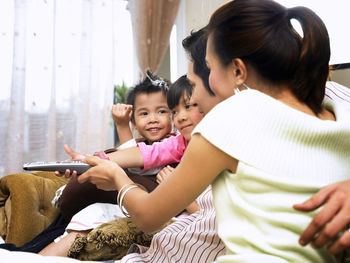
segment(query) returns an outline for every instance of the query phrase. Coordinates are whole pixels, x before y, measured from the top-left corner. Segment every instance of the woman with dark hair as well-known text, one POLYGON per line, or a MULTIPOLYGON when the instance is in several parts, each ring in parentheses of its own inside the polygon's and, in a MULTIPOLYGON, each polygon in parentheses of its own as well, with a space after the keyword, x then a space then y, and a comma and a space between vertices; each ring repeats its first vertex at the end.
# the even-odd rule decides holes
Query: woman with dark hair
MULTIPOLYGON (((134 188, 117 163, 122 167, 134 166, 143 167, 142 158, 130 163, 113 153, 109 155, 112 162, 88 156, 85 161, 95 166, 77 179, 81 182, 88 180, 105 190, 125 188, 123 204, 138 226, 147 231, 153 230, 177 213, 198 196, 211 183, 218 220, 218 233, 225 244, 227 255, 219 257, 217 261, 244 262, 336 262, 336 258, 324 249, 298 246, 298 238, 314 214, 299 213, 292 208, 293 203, 305 200, 323 186, 347 178, 350 172, 350 126, 345 120, 346 111, 335 102, 323 101, 330 54, 329 38, 324 24, 316 14, 304 7, 286 8, 273 1, 265 0, 236 0, 227 3, 213 14, 207 27, 208 39, 206 59, 210 71, 209 84, 217 99, 223 101, 213 108, 197 126, 183 158, 171 177, 153 192, 148 194, 141 189, 134 188), (292 26, 291 19, 299 20, 304 34, 299 35, 292 26)), ((194 94, 200 107, 206 114, 210 107, 205 107, 207 96, 198 94, 195 86, 194 94)), ((136 147, 129 151, 137 157, 140 153, 136 147)))

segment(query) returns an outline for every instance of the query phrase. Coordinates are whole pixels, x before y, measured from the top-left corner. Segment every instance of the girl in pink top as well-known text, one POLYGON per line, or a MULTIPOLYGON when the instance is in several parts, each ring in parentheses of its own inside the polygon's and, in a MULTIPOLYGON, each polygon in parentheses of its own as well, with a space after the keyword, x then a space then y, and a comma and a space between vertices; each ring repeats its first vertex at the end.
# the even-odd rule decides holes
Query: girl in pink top
POLYGON ((191 101, 192 87, 188 81, 187 77, 184 75, 177 80, 170 88, 168 92, 167 99, 168 106, 172 112, 173 121, 176 128, 180 133, 176 136, 170 137, 160 142, 156 142, 151 145, 148 145, 144 143, 138 143, 137 145, 144 159, 144 170, 148 170, 154 167, 180 162, 191 136, 192 131, 204 116, 202 112, 199 111, 197 104, 191 101))
MULTIPOLYGON (((140 150, 143 160, 143 170, 148 170, 157 167, 166 165, 179 163, 191 138, 191 134, 196 125, 201 121, 204 116, 203 112, 199 111, 198 105, 191 100, 192 92, 192 87, 186 75, 182 76, 170 86, 167 96, 167 100, 168 106, 171 111, 174 125, 179 132, 178 136, 172 136, 161 141, 148 145, 142 142, 136 145, 138 146, 120 150, 109 154, 104 159, 109 159, 109 156, 116 156, 120 159, 126 160, 128 165, 124 166, 128 168, 140 166, 134 166, 133 163, 137 162, 137 157, 130 153, 130 148, 132 152, 136 148, 140 150)), ((68 154, 72 156, 73 160, 80 160, 84 155, 69 149, 68 154)), ((67 170, 66 177, 70 176, 70 171, 67 170)))

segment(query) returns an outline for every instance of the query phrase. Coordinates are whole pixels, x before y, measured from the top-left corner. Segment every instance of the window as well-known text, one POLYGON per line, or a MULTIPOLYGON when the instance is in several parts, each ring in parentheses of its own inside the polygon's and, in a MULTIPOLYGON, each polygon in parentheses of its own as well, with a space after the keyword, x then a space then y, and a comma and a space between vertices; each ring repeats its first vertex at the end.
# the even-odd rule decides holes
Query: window
POLYGON ((68 144, 75 150, 86 153, 92 153, 106 148, 107 131, 112 128, 110 113, 113 97, 114 84, 120 84, 124 80, 128 86, 133 83, 134 73, 134 55, 130 15, 126 7, 128 1, 118 0, 37 0, 33 1, 0 1, 0 139, 0 175, 20 171, 24 162, 67 159, 67 155, 64 151, 63 144, 68 144))

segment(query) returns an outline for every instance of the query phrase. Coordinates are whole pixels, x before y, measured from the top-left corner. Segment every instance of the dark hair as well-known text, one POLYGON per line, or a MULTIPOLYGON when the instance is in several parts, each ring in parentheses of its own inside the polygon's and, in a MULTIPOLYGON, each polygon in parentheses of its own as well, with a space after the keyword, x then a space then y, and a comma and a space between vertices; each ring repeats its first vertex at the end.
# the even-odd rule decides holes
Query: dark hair
POLYGON ((206 89, 210 95, 215 96, 214 92, 210 89, 209 82, 209 77, 210 71, 206 64, 205 55, 206 57, 206 51, 207 41, 208 37, 206 31, 203 29, 196 31, 191 31, 191 34, 182 41, 182 45, 193 63, 194 73, 200 77, 206 89))
POLYGON ((165 97, 167 97, 167 95, 169 88, 170 82, 161 78, 154 74, 148 71, 147 72, 146 77, 139 83, 135 86, 129 90, 127 97, 127 104, 129 104, 133 106, 132 114, 131 119, 132 122, 135 123, 135 118, 134 114, 135 106, 135 102, 136 98, 139 94, 144 93, 148 94, 157 92, 162 91, 165 97))
POLYGON ((206 30, 210 34, 214 49, 223 65, 227 65, 235 58, 241 58, 247 65, 251 65, 260 77, 271 83, 286 84, 295 96, 302 102, 306 103, 317 115, 321 110, 321 105, 325 92, 325 84, 328 77, 329 70, 330 46, 327 30, 321 19, 310 9, 303 7, 286 8, 271 0, 234 0, 217 9, 212 16, 206 30), (298 34, 291 24, 291 19, 296 19, 301 25, 303 32, 303 38, 298 34))
POLYGON ((192 87, 188 80, 186 75, 184 75, 180 77, 170 86, 167 96, 167 103, 170 110, 174 109, 179 103, 181 98, 183 98, 185 94, 190 98, 192 95, 192 87))

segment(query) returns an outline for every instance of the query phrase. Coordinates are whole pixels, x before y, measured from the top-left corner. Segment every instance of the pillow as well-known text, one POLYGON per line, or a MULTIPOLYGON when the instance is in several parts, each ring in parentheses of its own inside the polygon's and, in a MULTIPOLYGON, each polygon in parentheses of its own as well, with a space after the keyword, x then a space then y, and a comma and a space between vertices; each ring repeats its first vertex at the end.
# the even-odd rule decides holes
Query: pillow
POLYGON ((120 218, 103 224, 93 230, 86 236, 82 236, 78 234, 68 252, 68 256, 74 258, 81 260, 115 260, 120 259, 125 256, 130 246, 134 243, 144 246, 149 246, 151 242, 153 235, 173 222, 173 220, 171 220, 158 230, 150 233, 146 233, 140 230, 133 222, 130 218, 120 218))

